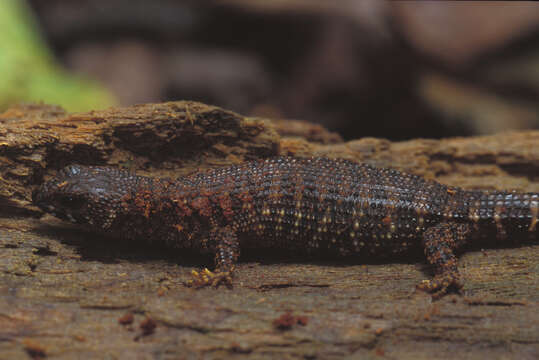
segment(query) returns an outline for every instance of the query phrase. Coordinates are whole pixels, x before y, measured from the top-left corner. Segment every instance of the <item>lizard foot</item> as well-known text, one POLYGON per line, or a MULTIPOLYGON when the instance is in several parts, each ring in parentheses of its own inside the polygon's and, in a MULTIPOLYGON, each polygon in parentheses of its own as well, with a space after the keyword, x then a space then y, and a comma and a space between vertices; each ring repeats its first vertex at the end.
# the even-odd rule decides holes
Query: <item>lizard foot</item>
POLYGON ((187 281, 185 285, 189 287, 197 288, 198 289, 203 287, 212 286, 217 288, 219 285, 224 284, 230 289, 232 288, 232 272, 233 268, 229 271, 224 271, 216 270, 214 273, 206 268, 200 272, 193 270, 192 273, 193 279, 187 281))
POLYGON ((460 289, 464 286, 460 281, 459 273, 448 273, 441 275, 437 275, 431 280, 423 280, 416 288, 419 290, 427 292, 432 294, 432 299, 439 299, 445 295, 449 292, 455 292, 460 293, 460 289))

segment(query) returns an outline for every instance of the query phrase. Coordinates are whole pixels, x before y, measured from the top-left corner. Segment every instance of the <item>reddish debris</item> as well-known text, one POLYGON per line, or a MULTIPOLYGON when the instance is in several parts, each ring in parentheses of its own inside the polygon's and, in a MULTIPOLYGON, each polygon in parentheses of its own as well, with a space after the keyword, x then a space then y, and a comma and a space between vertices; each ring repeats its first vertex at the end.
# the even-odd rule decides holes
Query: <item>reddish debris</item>
POLYGON ((307 325, 308 321, 308 317, 304 316, 295 316, 290 312, 286 312, 276 319, 272 323, 275 328, 279 330, 287 330, 291 329, 295 324, 303 326, 307 325))
POLYGON ((152 319, 148 317, 142 321, 139 326, 142 331, 142 336, 146 336, 152 334, 155 330, 157 326, 157 323, 152 319))
POLYGON ((40 344, 28 339, 23 339, 22 343, 26 351, 31 358, 35 360, 43 359, 47 357, 45 348, 40 344))
POLYGON ((128 325, 132 324, 134 320, 134 316, 133 313, 129 312, 127 313, 118 319, 118 323, 122 325, 128 325))

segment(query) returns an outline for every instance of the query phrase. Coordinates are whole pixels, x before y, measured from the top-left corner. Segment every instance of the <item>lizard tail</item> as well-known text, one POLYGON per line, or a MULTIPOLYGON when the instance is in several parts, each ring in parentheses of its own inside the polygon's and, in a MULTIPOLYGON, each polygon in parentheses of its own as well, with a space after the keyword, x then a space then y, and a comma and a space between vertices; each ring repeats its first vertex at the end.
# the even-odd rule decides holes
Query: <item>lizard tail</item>
POLYGON ((486 223, 491 224, 496 227, 497 233, 500 235, 507 233, 520 233, 529 232, 537 236, 539 233, 539 193, 526 193, 495 191, 488 192, 470 191, 469 195, 468 218, 476 223, 486 223))

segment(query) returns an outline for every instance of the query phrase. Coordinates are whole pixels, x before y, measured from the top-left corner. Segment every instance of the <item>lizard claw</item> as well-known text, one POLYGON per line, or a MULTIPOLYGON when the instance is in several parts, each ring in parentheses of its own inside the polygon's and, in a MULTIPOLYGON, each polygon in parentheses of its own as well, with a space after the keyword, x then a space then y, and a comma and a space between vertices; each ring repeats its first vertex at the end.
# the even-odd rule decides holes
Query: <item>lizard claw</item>
POLYGON ((449 273, 451 274, 436 275, 432 280, 424 280, 418 285, 416 287, 418 290, 427 292, 432 294, 432 298, 436 300, 439 299, 445 295, 450 291, 454 291, 460 294, 460 291, 463 286, 459 278, 458 274, 449 273))
POLYGON ((192 275, 193 279, 187 281, 185 285, 189 287, 197 288, 198 289, 204 287, 211 286, 216 288, 223 284, 227 286, 228 288, 232 288, 232 269, 229 271, 224 271, 216 270, 214 273, 206 268, 200 272, 193 270, 192 275))

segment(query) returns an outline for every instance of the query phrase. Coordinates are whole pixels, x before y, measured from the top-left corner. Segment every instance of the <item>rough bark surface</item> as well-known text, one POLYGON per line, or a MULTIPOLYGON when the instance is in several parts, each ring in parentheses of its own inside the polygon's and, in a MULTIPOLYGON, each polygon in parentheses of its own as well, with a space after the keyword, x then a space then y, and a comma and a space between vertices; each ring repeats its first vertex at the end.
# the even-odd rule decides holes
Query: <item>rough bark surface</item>
MULTIPOLYGON (((279 155, 341 157, 419 174, 448 184, 471 188, 539 191, 539 130, 482 137, 398 142, 368 138, 347 142, 314 140, 308 125, 304 134, 295 127, 292 135, 268 120, 247 118, 222 109, 190 101, 111 109, 81 114, 67 114, 60 108, 44 105, 15 107, 0 115, 0 317, 0 358, 149 358, 343 358, 501 358, 537 359, 539 346, 539 245, 531 243, 510 248, 474 249, 460 257, 460 267, 465 281, 464 296, 450 295, 435 303, 424 293, 416 292, 414 286, 431 275, 421 256, 367 264, 310 261, 281 254, 246 254, 237 271, 234 289, 190 289, 183 285, 192 270, 212 261, 200 256, 111 239, 87 232, 40 213, 30 202, 30 190, 68 163, 122 166, 146 175, 175 177, 202 168, 242 162, 249 159, 279 155)), ((331 139, 332 135, 317 130, 318 138, 331 139)))

